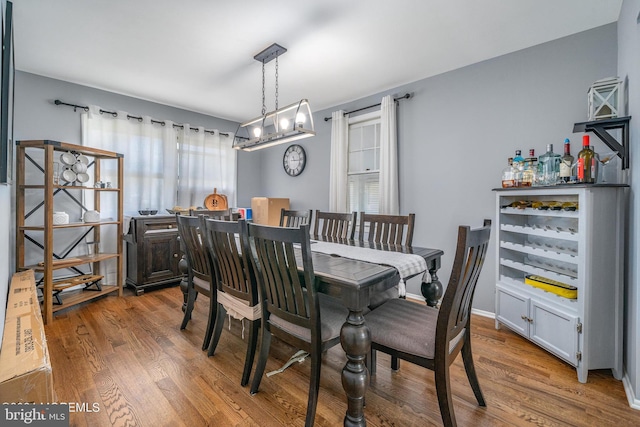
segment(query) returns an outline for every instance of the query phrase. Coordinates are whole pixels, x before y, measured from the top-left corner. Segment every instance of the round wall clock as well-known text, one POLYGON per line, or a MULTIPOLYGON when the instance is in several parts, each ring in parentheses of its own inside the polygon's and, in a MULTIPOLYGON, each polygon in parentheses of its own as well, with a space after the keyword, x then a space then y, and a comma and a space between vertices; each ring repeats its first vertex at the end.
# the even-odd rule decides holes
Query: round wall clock
POLYGON ((287 148, 284 154, 283 161, 283 166, 286 173, 291 176, 296 176, 300 175, 303 171, 305 167, 306 163, 306 154, 302 146, 294 144, 287 148))

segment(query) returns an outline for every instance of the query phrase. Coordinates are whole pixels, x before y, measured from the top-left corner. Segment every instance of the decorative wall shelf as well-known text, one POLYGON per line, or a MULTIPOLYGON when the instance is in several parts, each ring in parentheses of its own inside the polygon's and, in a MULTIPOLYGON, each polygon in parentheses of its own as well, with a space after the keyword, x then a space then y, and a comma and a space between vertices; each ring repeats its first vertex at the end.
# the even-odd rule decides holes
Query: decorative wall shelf
POLYGON ((622 169, 629 169, 629 124, 631 116, 616 118, 577 123, 574 124, 573 132, 593 132, 597 136, 612 150, 617 151, 618 155, 622 160, 622 169), (608 131, 622 128, 622 138, 620 142, 615 139, 608 131))

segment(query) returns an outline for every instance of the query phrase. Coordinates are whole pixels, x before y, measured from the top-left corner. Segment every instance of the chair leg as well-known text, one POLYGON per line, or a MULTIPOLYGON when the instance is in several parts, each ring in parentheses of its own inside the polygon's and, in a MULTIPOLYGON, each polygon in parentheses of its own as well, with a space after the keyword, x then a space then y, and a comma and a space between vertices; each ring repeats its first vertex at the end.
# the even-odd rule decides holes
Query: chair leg
POLYGON ((394 356, 392 356, 391 359, 391 369, 394 371, 398 371, 400 368, 400 361, 398 357, 394 356))
POLYGON ((255 320, 251 322, 247 346, 247 351, 245 357, 245 364, 242 378, 241 382, 241 386, 245 386, 248 384, 253 363, 256 349, 260 322, 260 320, 255 320))
POLYGON ((366 366, 369 372, 370 376, 370 380, 373 375, 375 375, 377 366, 377 352, 375 349, 371 348, 367 355, 366 360, 366 366))
POLYGON ((485 407, 486 405, 479 383, 476 373, 472 355, 470 338, 465 337, 465 341, 461 350, 462 356, 467 377, 473 391, 478 402, 479 406, 485 407))
POLYGON ((312 349, 311 360, 311 368, 310 383, 305 427, 312 427, 314 423, 317 405, 319 391, 321 367, 321 353, 316 349, 312 349))
POLYGON ((191 317, 197 293, 193 287, 193 283, 189 283, 187 292, 187 296, 186 307, 184 311, 184 315, 182 323, 180 327, 181 330, 185 329, 191 317))
POLYGON ((253 395, 257 393, 265 369, 270 347, 271 337, 271 333, 263 326, 261 329, 261 335, 260 350, 255 372, 250 391, 249 393, 253 395))
POLYGON ((434 367, 436 391, 442 420, 445 427, 457 427, 455 416, 452 397, 451 394, 450 384, 449 367, 444 360, 442 361, 437 361, 434 367))
POLYGON ((209 307, 209 312, 207 326, 205 330, 205 334, 203 342, 202 349, 204 351, 208 349, 210 345, 211 339, 216 321, 217 305, 218 307, 217 300, 215 294, 210 296, 209 307))
POLYGON ((224 325, 224 321, 226 316, 226 311, 222 305, 216 304, 217 308, 216 310, 217 312, 215 318, 215 324, 213 328, 212 335, 208 349, 208 356, 213 356, 216 348, 219 342, 224 325))

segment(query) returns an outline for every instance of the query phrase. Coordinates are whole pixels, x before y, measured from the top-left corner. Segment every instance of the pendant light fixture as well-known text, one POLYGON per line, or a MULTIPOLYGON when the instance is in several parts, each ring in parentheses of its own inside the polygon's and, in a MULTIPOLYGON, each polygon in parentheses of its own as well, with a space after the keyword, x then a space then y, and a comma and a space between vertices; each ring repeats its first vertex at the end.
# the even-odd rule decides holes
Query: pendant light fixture
POLYGON ((253 57, 262 64, 262 111, 260 116, 239 125, 234 138, 233 148, 246 151, 252 151, 313 136, 315 135, 313 120, 308 100, 305 99, 278 109, 278 57, 287 51, 287 49, 275 43, 253 57), (266 112, 265 93, 265 65, 275 58, 275 111, 266 112))

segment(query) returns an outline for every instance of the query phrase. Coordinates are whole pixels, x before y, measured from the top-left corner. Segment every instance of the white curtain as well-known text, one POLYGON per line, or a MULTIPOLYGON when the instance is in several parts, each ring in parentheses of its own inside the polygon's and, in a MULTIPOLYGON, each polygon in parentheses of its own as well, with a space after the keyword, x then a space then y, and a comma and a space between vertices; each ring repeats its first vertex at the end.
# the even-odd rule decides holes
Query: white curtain
MULTIPOLYGON (((127 112, 117 111, 117 118, 108 113, 101 114, 98 106, 90 106, 89 112, 82 114, 82 144, 88 146, 124 154, 124 183, 116 183, 116 175, 115 162, 104 162, 101 172, 101 179, 123 187, 124 213, 127 216, 137 215, 139 209, 157 209, 159 213, 165 213, 165 209, 173 206, 175 201, 177 161, 176 150, 176 132, 172 122, 168 121, 163 125, 151 122, 151 118, 145 115, 140 122, 137 118, 127 119, 127 112)), ((115 217, 115 200, 111 205, 101 200, 101 217, 115 217)))
POLYGON ((330 172, 329 205, 329 210, 333 212, 348 212, 348 131, 349 133, 348 116, 341 110, 332 113, 332 130, 331 139, 330 172))
POLYGON ((399 215, 399 210, 398 167, 397 144, 396 105, 393 96, 388 95, 382 98, 381 107, 381 124, 380 147, 379 198, 379 214, 399 215))
POLYGON ((178 155, 179 161, 177 194, 176 205, 186 208, 191 207, 204 207, 204 199, 216 189, 217 193, 227 195, 228 207, 235 207, 237 198, 236 189, 237 174, 236 169, 236 161, 237 151, 232 148, 233 135, 220 135, 219 131, 205 131, 203 127, 199 127, 195 130, 191 129, 188 124, 184 124, 183 128, 178 130, 178 155))

